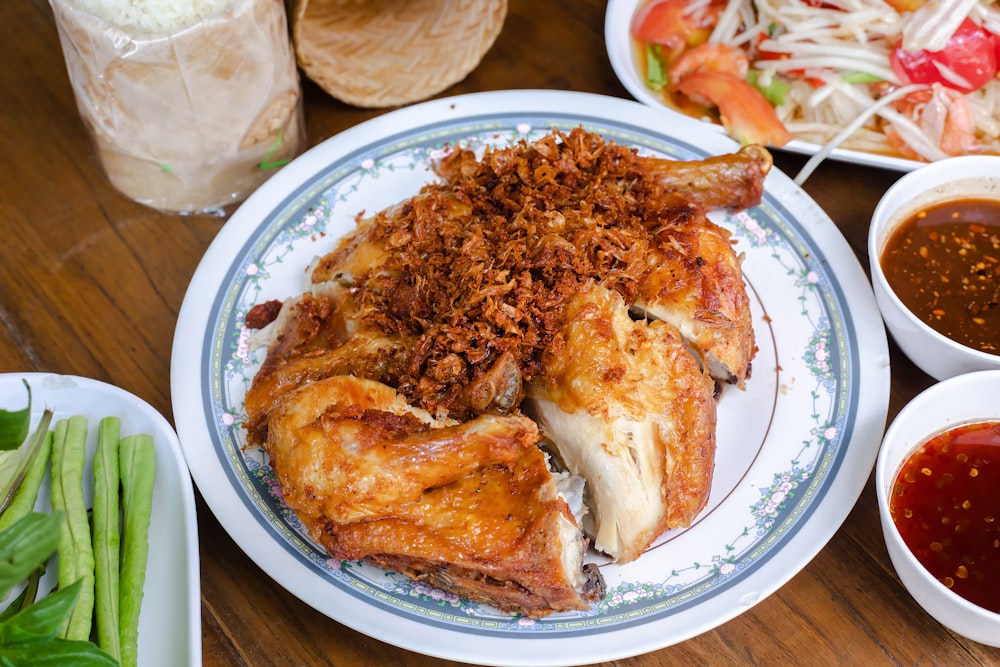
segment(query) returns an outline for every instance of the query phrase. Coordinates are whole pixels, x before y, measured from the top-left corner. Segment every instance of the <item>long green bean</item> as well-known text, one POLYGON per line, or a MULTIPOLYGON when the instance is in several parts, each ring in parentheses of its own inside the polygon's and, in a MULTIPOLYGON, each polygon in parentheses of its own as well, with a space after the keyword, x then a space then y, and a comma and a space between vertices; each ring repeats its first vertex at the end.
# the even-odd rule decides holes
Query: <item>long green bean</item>
POLYGON ((103 650, 116 659, 120 659, 119 618, 119 577, 120 555, 119 502, 119 457, 120 419, 116 417, 105 417, 99 423, 94 463, 93 543, 95 567, 95 617, 97 632, 97 643, 103 650))
POLYGON ((33 453, 33 457, 19 487, 12 497, 10 503, 0 516, 0 531, 32 511, 36 503, 41 484, 45 476, 49 463, 53 437, 52 433, 48 427, 51 414, 47 412, 47 416, 37 428, 45 430, 44 435, 38 434, 43 440, 38 450, 33 453))
POLYGON ((154 442, 150 434, 128 435, 119 441, 120 474, 122 483, 123 524, 119 608, 119 620, 122 667, 136 667, 138 657, 138 627, 148 555, 148 538, 156 470, 154 442))
POLYGON ((94 600, 94 560, 90 529, 82 484, 84 467, 86 460, 86 444, 88 424, 86 417, 79 415, 57 421, 52 446, 52 491, 51 498, 53 509, 64 511, 68 519, 64 522, 58 552, 58 581, 60 589, 82 581, 80 593, 62 636, 70 640, 89 640, 93 618, 94 600))

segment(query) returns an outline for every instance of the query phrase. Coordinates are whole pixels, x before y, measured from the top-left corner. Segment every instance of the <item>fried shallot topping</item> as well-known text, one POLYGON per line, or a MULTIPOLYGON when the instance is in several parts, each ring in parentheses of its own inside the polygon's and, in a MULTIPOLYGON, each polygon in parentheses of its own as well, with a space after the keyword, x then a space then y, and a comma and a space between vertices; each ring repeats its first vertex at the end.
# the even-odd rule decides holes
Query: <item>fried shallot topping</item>
POLYGON ((559 344, 559 322, 568 301, 590 280, 621 293, 627 302, 634 302, 640 280, 657 254, 648 251, 653 244, 683 255, 683 236, 673 237, 668 230, 705 213, 696 196, 685 196, 686 186, 662 177, 662 160, 640 159, 635 151, 578 128, 566 133, 556 131, 531 144, 524 140, 508 148, 490 148, 478 159, 470 150, 454 149, 435 167, 442 181, 424 186, 419 195, 374 216, 370 239, 388 250, 386 263, 355 277, 353 290, 365 323, 387 333, 416 337, 409 372, 399 387, 412 403, 430 409, 446 406, 461 388, 488 372, 500 356, 507 352, 516 360, 525 381, 541 373, 541 353, 559 344))

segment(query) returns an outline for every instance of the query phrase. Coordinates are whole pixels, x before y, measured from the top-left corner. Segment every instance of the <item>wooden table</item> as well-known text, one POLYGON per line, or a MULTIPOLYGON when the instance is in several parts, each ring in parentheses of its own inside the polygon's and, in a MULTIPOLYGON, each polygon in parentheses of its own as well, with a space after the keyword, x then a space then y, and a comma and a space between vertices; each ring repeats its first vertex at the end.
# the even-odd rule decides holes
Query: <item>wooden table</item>
MULTIPOLYGON (((144 398, 170 419, 170 344, 178 312, 198 260, 226 220, 216 217, 167 215, 134 203, 112 188, 99 167, 75 105, 50 9, 44 0, 0 1, 0 22, 6 54, 0 69, 3 109, 0 120, 0 371, 44 371, 88 376, 118 385, 144 398)), ((843 526, 809 565, 777 592, 726 624, 681 644, 612 664, 633 667, 673 664, 1000 664, 1000 651, 955 636, 922 611, 898 582, 883 544, 871 478, 843 526)), ((327 618, 279 587, 235 545, 198 497, 204 664, 217 667, 287 665, 442 665, 442 661, 381 643, 327 618)), ((444 94, 514 88, 556 88, 627 97, 603 50, 604 4, 596 0, 511 1, 503 33, 477 69, 444 94)), ((806 182, 805 190, 829 213, 866 267, 866 225, 878 199, 899 173, 827 161, 806 182)), ((314 144, 382 112, 347 107, 308 82, 304 83, 309 141, 314 144)), ((907 400, 932 383, 893 346, 890 420, 907 400)), ((777 166, 794 175, 805 159, 778 153, 777 166)))

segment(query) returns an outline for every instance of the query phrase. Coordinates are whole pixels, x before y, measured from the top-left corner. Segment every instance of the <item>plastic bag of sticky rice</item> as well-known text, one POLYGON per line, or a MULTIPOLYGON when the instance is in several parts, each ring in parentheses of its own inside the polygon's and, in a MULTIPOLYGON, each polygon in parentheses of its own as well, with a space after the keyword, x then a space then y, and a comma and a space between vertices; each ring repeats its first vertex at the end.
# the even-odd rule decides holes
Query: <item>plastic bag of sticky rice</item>
POLYGON ((161 210, 184 212, 220 211, 227 205, 240 201, 301 150, 305 142, 300 86, 282 0, 50 0, 80 114, 94 141, 98 157, 113 185, 130 198, 161 210))

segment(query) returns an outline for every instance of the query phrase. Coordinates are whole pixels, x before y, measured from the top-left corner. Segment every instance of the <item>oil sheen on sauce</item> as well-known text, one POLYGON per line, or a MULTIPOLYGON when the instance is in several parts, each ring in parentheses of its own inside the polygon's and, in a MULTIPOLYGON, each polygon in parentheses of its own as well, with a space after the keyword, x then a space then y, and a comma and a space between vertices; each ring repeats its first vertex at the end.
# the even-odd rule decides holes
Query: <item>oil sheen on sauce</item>
POLYGON ((964 199, 937 204, 921 211, 902 223, 890 236, 880 259, 881 266, 891 287, 906 307, 925 323, 954 341, 987 353, 1000 354, 1000 200, 964 199))
POLYGON ((960 596, 984 608, 1000 613, 1000 421, 959 425, 932 438, 914 452, 898 472, 890 499, 890 513, 906 545, 924 567, 936 578, 960 596))

